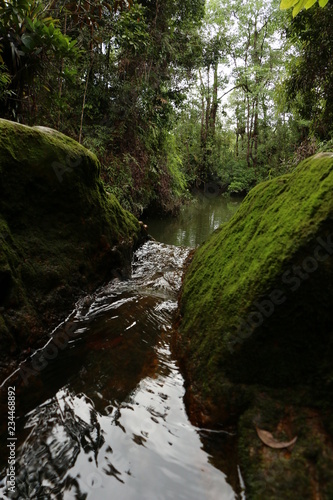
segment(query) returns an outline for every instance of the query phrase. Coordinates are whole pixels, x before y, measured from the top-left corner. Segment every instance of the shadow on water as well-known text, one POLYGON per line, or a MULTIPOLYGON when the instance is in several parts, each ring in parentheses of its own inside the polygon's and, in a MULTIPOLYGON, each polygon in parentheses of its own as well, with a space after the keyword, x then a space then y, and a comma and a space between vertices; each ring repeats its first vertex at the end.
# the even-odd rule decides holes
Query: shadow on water
MULTIPOLYGON (((241 481, 234 452, 234 436, 223 431, 217 432, 199 429, 192 426, 186 414, 183 401, 184 381, 169 348, 173 316, 177 305, 176 298, 181 282, 183 264, 190 249, 149 241, 135 253, 131 278, 125 281, 115 280, 78 304, 69 318, 54 331, 49 344, 26 359, 12 376, 2 384, 1 414, 6 415, 6 398, 8 386, 16 386, 16 486, 14 494, 9 492, 6 486, 6 453, 2 453, 0 491, 4 498, 31 499, 119 499, 130 500, 181 499, 192 500, 241 498, 241 481), (72 333, 64 345, 56 344, 52 349, 52 338, 66 338, 65 331, 72 333)), ((6 444, 6 429, 2 428, 1 442, 6 444)))

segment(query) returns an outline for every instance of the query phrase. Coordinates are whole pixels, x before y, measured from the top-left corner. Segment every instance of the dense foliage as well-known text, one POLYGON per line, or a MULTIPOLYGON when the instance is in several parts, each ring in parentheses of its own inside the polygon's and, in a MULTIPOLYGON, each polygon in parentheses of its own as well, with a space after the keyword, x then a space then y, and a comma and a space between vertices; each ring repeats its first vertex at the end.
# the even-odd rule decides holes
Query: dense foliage
POLYGON ((207 7, 207 26, 205 30, 213 34, 207 39, 204 54, 210 54, 210 59, 202 61, 206 74, 199 74, 197 91, 192 101, 184 113, 182 127, 177 126, 181 136, 180 143, 186 146, 183 155, 192 179, 205 182, 218 180, 222 190, 228 185, 231 192, 245 192, 257 182, 282 172, 287 168, 286 164, 293 151, 293 141, 297 143, 297 134, 292 117, 286 118, 285 109, 278 109, 278 100, 281 77, 285 70, 286 60, 286 52, 278 38, 281 34, 286 17, 273 4, 262 1, 244 3, 238 0, 233 0, 226 2, 210 1, 207 7), (188 128, 187 138, 185 137, 184 128, 188 128), (193 141, 193 130, 198 138, 193 141))
POLYGON ((28 124, 38 123, 56 128, 72 136, 97 153, 104 166, 104 178, 126 207, 137 213, 156 200, 165 211, 174 207, 179 194, 185 187, 182 174, 178 169, 177 152, 172 150, 174 143, 169 136, 173 114, 182 101, 201 45, 196 32, 204 12, 204 0, 169 1, 150 0, 129 3, 124 1, 111 4, 103 0, 96 2, 72 2, 64 0, 44 2, 40 0, 16 0, 4 3, 0 22, 1 66, 0 87, 3 91, 0 103, 0 116, 28 124), (166 160, 169 152, 171 161, 166 160))
POLYGON ((330 3, 324 10, 316 6, 309 11, 303 11, 294 19, 291 12, 279 12, 274 2, 257 1, 243 3, 239 0, 219 1, 212 0, 207 3, 206 24, 202 37, 205 42, 201 71, 198 75, 197 84, 176 128, 186 174, 192 182, 209 185, 213 182, 216 191, 226 189, 234 193, 245 193, 258 182, 293 170, 299 161, 318 151, 331 147, 332 121, 330 91, 332 84, 332 35, 330 31, 332 24, 330 3), (211 56, 207 63, 206 53, 211 56))
MULTIPOLYGON (((194 0, 125 0, 92 2, 61 0, 13 0, 1 2, 0 19, 0 116, 26 124, 39 124, 55 128, 71 136, 95 152, 101 161, 104 181, 125 207, 138 215, 146 208, 174 212, 193 185, 216 191, 245 192, 259 181, 293 169, 298 160, 314 152, 320 142, 327 148, 332 135, 332 5, 303 10, 293 19, 291 11, 281 12, 276 2, 260 0, 245 2, 238 0, 194 0)), ((307 2, 290 2, 280 7, 308 8, 307 2)))
POLYGON ((299 47, 299 57, 293 59, 290 66, 289 77, 286 84, 289 108, 294 114, 298 114, 304 123, 304 135, 313 134, 323 142, 333 138, 333 5, 329 3, 324 10, 317 8, 294 19, 288 29, 288 36, 292 43, 299 47))

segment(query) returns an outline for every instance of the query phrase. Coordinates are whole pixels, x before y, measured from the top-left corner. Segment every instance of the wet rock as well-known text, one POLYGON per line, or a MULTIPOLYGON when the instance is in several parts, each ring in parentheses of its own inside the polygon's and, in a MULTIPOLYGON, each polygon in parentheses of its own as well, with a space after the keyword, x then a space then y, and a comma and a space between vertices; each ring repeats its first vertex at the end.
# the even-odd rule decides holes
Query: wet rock
POLYGON ((0 119, 0 283, 0 331, 1 353, 19 352, 40 339, 44 328, 54 325, 79 296, 95 288, 110 277, 114 269, 129 265, 133 246, 139 242, 141 228, 137 220, 130 213, 123 210, 116 199, 106 193, 100 178, 100 166, 97 157, 73 140, 53 130, 42 127, 28 127, 0 119))

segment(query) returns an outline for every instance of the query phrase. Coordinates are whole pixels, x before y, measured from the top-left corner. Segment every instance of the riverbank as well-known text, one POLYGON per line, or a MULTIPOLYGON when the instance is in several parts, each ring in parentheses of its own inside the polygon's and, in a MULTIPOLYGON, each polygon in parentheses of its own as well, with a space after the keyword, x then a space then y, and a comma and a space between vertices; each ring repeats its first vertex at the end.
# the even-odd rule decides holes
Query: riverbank
POLYGON ((333 485, 333 471, 332 392, 333 318, 332 314, 333 290, 332 240, 333 228, 333 153, 325 153, 303 161, 293 173, 259 185, 250 192, 230 222, 219 228, 196 252, 185 276, 180 303, 180 321, 177 346, 187 383, 187 401, 189 413, 198 425, 217 427, 233 425, 238 429, 239 441, 238 448, 242 473, 245 480, 248 498, 294 498, 295 491, 301 498, 317 498, 314 491, 319 491, 322 498, 328 499, 333 485), (277 441, 288 442, 297 436, 297 441, 292 450, 267 446, 260 438, 258 430, 270 432, 277 441))
POLYGON ((18 360, 32 347, 36 348, 42 342, 46 332, 66 316, 78 298, 93 290, 129 266, 133 249, 146 237, 145 229, 134 216, 122 209, 115 197, 107 194, 100 178, 100 166, 97 157, 73 140, 53 130, 40 127, 28 127, 0 119, 0 233, 1 243, 0 266, 0 319, 1 371, 7 372, 9 359, 18 360))

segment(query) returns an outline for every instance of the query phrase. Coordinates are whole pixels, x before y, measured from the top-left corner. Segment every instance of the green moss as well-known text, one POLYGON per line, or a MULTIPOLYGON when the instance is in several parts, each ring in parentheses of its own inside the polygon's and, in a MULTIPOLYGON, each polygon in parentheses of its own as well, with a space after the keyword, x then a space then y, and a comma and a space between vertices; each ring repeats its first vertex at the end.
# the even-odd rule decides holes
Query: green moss
POLYGON ((255 500, 263 498, 277 499, 312 498, 316 496, 325 499, 329 499, 332 491, 332 481, 333 451, 320 415, 312 409, 307 408, 302 405, 290 405, 290 392, 283 394, 278 394, 278 400, 263 393, 253 404, 252 408, 243 414, 238 423, 238 448, 239 460, 244 480, 247 486, 246 493, 246 498, 255 500), (297 440, 292 449, 276 449, 270 448, 263 444, 256 432, 255 425, 270 432, 279 441, 288 441, 297 435, 297 440))
POLYGON ((123 236, 129 237, 137 232, 139 227, 137 219, 133 216, 130 212, 123 210, 118 201, 114 195, 108 194, 107 205, 108 222, 112 227, 116 228, 118 238, 123 236))
POLYGON ((213 422, 226 423, 232 418, 238 430, 238 449, 239 461, 246 488, 246 497, 252 500, 287 498, 331 498, 333 478, 332 419, 332 399, 333 313, 331 305, 333 300, 333 154, 315 156, 301 163, 293 173, 259 185, 250 192, 230 222, 222 226, 197 250, 185 276, 180 304, 181 318, 179 345, 189 386, 194 387, 202 406, 214 407, 213 422), (272 449, 264 445, 257 436, 256 425, 273 433, 278 440, 289 440, 297 434, 298 439, 293 451, 272 449))
POLYGON ((314 157, 301 163, 294 173, 260 184, 251 191, 229 223, 222 226, 197 251, 185 277, 181 302, 181 338, 188 357, 194 379, 200 383, 208 395, 218 398, 222 372, 235 381, 260 382, 264 379, 267 384, 287 384, 291 377, 295 377, 295 382, 304 376, 304 372, 315 367, 323 351, 317 348, 317 356, 312 348, 319 346, 318 335, 322 335, 322 345, 325 345, 325 330, 332 317, 329 304, 333 298, 332 279, 333 272, 332 257, 318 264, 318 268, 308 279, 300 280, 299 290, 293 292, 293 266, 302 264, 307 257, 313 257, 320 236, 325 242, 329 234, 333 234, 333 158, 331 154, 323 157, 314 157), (285 303, 276 305, 267 317, 261 312, 262 324, 258 315, 258 303, 271 298, 269 294, 278 289, 285 303), (256 325, 244 328, 244 322, 251 323, 251 318, 258 320, 256 325), (297 349, 303 349, 302 357, 297 356, 297 349))
POLYGON ((6 327, 16 342, 19 350, 39 339, 44 327, 54 323, 84 290, 90 291, 111 277, 114 269, 129 263, 132 248, 140 239, 140 225, 134 216, 122 209, 116 199, 107 194, 100 178, 100 166, 96 156, 73 140, 53 130, 37 127, 32 128, 0 119, 0 237, 1 241, 0 264, 0 300, 6 327))

